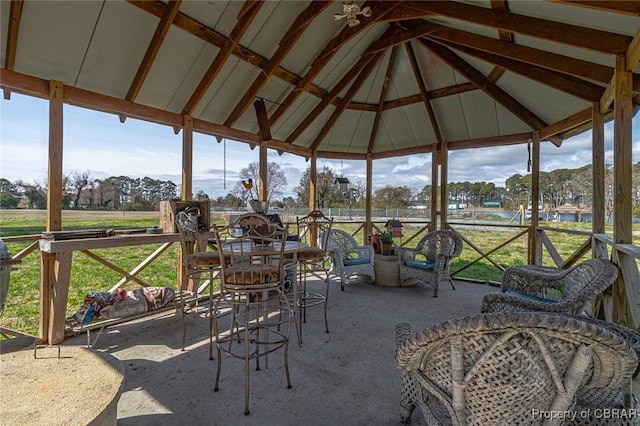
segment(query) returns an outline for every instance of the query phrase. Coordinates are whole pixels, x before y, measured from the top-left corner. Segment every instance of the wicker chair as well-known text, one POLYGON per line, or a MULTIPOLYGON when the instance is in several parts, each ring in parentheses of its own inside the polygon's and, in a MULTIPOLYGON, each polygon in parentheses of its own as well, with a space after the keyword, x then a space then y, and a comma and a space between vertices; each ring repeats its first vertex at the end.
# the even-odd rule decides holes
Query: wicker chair
POLYGON ((296 219, 299 241, 309 244, 308 248, 297 251, 296 258, 299 263, 299 277, 298 282, 300 286, 298 305, 300 307, 299 326, 300 342, 302 338, 302 323, 306 321, 306 312, 307 308, 320 305, 324 305, 324 313, 325 331, 329 333, 327 313, 327 306, 329 294, 329 279, 330 255, 320 247, 326 247, 326 242, 319 240, 319 234, 327 237, 332 226, 333 219, 326 217, 322 211, 314 210, 307 215, 296 219), (324 289, 323 293, 311 291, 308 287, 307 277, 308 273, 320 277, 324 282, 324 289), (316 241, 320 242, 319 247, 312 243, 316 241))
POLYGON ((461 254, 463 246, 462 238, 454 232, 450 230, 438 230, 427 233, 417 244, 415 249, 403 248, 398 248, 400 284, 404 287, 404 282, 410 279, 420 280, 433 286, 433 296, 438 297, 438 286, 440 281, 447 280, 455 291, 452 279, 449 274, 449 266, 453 258, 457 257, 461 254))
POLYGON ((320 235, 321 248, 331 254, 331 272, 339 277, 341 284, 341 290, 344 291, 345 284, 352 275, 365 275, 375 281, 374 260, 374 250, 372 246, 360 246, 350 234, 341 230, 332 229, 329 231, 322 231, 320 235))
MULTIPOLYGON (((404 372, 401 399, 401 421, 407 425, 415 408, 419 406, 428 424, 477 425, 519 424, 523 425, 562 424, 562 419, 548 420, 544 413, 576 413, 576 417, 589 416, 596 421, 594 412, 576 412, 576 406, 585 388, 603 395, 628 385, 638 360, 636 354, 622 336, 600 325, 571 316, 538 312, 534 313, 507 313, 485 314, 452 320, 426 329, 416 335, 409 324, 397 324, 396 329, 396 364, 404 372)), ((635 409, 637 401, 630 397, 626 408, 635 409)))
POLYGON ((185 287, 187 283, 183 281, 182 286, 177 296, 183 324, 181 347, 184 352, 185 346, 187 323, 187 318, 189 314, 197 315, 200 311, 200 300, 201 294, 208 286, 210 294, 214 293, 213 282, 217 278, 220 268, 220 258, 217 252, 206 251, 206 241, 200 239, 196 212, 181 211, 176 214, 176 225, 180 238, 184 272, 187 279, 195 282, 195 291, 187 291, 185 287), (205 280, 201 279, 203 275, 209 278, 205 280))
POLYGON ((618 272, 616 265, 605 259, 592 259, 567 269, 560 269, 530 265, 519 266, 508 268, 504 271, 501 286, 501 292, 489 293, 483 298, 481 312, 508 312, 539 311, 581 314, 594 297, 604 291, 615 281, 618 272))

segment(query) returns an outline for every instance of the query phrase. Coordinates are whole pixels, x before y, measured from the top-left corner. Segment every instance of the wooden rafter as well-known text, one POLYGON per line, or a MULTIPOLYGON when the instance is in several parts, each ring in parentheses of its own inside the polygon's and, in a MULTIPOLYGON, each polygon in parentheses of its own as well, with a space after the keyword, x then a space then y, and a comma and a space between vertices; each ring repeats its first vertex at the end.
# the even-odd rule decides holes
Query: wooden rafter
POLYGON ((292 106, 295 101, 305 88, 316 77, 337 51, 342 46, 355 36, 360 33, 379 20, 388 12, 396 6, 399 2, 383 2, 372 6, 372 18, 363 18, 361 24, 355 27, 350 27, 346 26, 341 32, 328 43, 311 65, 309 70, 296 86, 277 109, 270 118, 270 123, 272 127, 286 110, 292 106))
MULTIPOLYGON (((499 78, 503 75, 506 70, 503 68, 498 66, 494 66, 494 67, 488 76, 488 80, 493 83, 497 82, 499 78)), ((508 6, 506 0, 490 0, 490 4, 492 8, 508 12, 509 11, 508 6)), ((508 42, 513 43, 513 33, 504 30, 498 29, 498 36, 500 40, 508 42)))
POLYGON ((326 107, 334 101, 337 97, 368 63, 376 57, 374 56, 368 55, 361 58, 343 77, 334 87, 304 119, 289 136, 286 141, 293 144, 295 141, 302 133, 322 112, 326 107))
POLYGON ((531 80, 536 81, 581 99, 591 102, 597 100, 601 97, 604 90, 601 86, 570 76, 543 68, 538 66, 525 63, 464 46, 449 42, 445 42, 438 40, 438 42, 444 45, 461 51, 494 64, 498 64, 502 67, 525 77, 531 80))
POLYGON ((431 105, 429 95, 426 88, 414 51, 410 43, 405 43, 405 47, 411 64, 412 69, 420 90, 429 118, 432 127, 438 144, 442 144, 443 140, 442 136, 435 114, 431 105))
POLYGON ((227 39, 209 68, 182 110, 182 114, 187 115, 192 114, 198 104, 222 68, 241 38, 244 34, 259 11, 263 3, 262 1, 249 1, 243 5, 238 17, 238 22, 227 39))
MULTIPOLYGON (((13 70, 15 66, 15 61, 17 49, 17 44, 22 12, 23 6, 23 0, 12 0, 10 8, 9 24, 6 42, 5 69, 9 70, 13 70)), ((10 99, 10 90, 6 88, 4 90, 4 99, 10 99)))
POLYGON ((281 40, 278 48, 268 62, 267 66, 257 77, 235 107, 224 123, 225 126, 232 126, 246 110, 249 105, 279 66, 296 42, 302 35, 310 22, 327 8, 331 6, 331 2, 315 0, 301 13, 300 13, 281 40))
POLYGON ((437 25, 438 30, 430 33, 428 37, 435 40, 454 43, 522 62, 583 79, 590 80, 602 83, 607 83, 613 75, 613 68, 591 62, 521 45, 517 45, 510 42, 495 39, 443 26, 437 25))
POLYGON ((456 71, 475 84, 482 90, 533 129, 539 129, 547 126, 547 123, 525 107, 503 90, 494 84, 487 81, 486 77, 473 67, 446 47, 440 45, 429 40, 421 39, 420 42, 426 47, 455 69, 456 71))
POLYGON ((320 143, 335 124, 340 116, 344 111, 351 99, 355 96, 366 79, 383 56, 383 52, 379 52, 376 57, 365 66, 351 86, 343 98, 339 107, 338 106, 327 122, 323 127, 310 147, 311 151, 316 151, 320 143))
POLYGON ((640 2, 624 0, 625 1, 607 0, 605 1, 601 0, 591 1, 569 0, 547 0, 547 1, 588 8, 603 10, 614 13, 624 14, 634 16, 640 16, 640 2))
MULTIPOLYGON (((221 49, 224 47, 227 37, 185 15, 178 13, 175 18, 173 24, 175 27, 185 31, 196 37, 221 49)), ((239 45, 235 45, 231 53, 236 57, 265 71, 270 61, 257 53, 239 45)), ((166 7, 162 2, 158 2, 142 0, 126 0, 130 3, 158 17, 161 17, 166 7)), ((289 71, 281 67, 276 67, 273 75, 292 85, 296 85, 302 78, 289 71)), ((311 84, 304 89, 318 98, 322 98, 327 93, 315 85, 311 84)))
POLYGON ((134 102, 157 55, 179 9, 183 0, 170 0, 162 15, 148 48, 125 98, 127 100, 134 102))
POLYGON ((556 42, 608 54, 624 53, 631 39, 630 37, 604 31, 516 14, 500 10, 476 6, 455 2, 427 1, 412 1, 405 4, 416 9, 501 30, 556 42))
POLYGON ((382 88, 379 99, 378 106, 374 120, 367 149, 367 153, 371 153, 372 151, 381 117, 388 88, 391 81, 391 77, 393 70, 398 50, 398 46, 396 44, 392 49, 384 79, 382 88))

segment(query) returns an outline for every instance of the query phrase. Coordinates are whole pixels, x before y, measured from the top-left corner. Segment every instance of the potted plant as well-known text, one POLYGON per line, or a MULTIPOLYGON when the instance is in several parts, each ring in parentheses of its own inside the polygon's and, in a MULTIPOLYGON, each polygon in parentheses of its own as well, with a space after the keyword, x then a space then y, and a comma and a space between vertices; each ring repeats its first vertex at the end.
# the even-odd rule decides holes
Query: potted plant
POLYGON ((380 240, 382 248, 382 250, 381 251, 383 255, 390 255, 392 250, 393 244, 393 233, 390 231, 384 231, 381 233, 380 240))

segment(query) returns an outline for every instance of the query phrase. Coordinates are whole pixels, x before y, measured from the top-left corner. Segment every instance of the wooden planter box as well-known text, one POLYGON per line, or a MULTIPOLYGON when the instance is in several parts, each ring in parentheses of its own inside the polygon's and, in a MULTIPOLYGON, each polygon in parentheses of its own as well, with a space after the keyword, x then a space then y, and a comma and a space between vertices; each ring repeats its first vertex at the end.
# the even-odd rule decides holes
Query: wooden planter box
POLYGON ((178 231, 175 222, 177 213, 193 206, 197 206, 199 208, 200 212, 199 224, 203 226, 205 231, 210 229, 210 202, 207 200, 188 200, 184 201, 180 200, 165 200, 160 202, 159 209, 159 227, 166 233, 174 233, 178 231))

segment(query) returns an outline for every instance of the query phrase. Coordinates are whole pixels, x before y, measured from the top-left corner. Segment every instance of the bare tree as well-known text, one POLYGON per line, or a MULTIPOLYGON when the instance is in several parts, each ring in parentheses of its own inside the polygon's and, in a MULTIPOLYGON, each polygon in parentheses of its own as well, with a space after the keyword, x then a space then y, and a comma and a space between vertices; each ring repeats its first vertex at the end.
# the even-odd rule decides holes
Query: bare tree
MULTIPOLYGON (((258 199, 259 179, 259 162, 253 162, 246 168, 240 170, 241 182, 237 182, 232 191, 233 195, 245 201, 248 199, 258 199)), ((267 188, 266 201, 270 202, 282 197, 287 184, 287 179, 279 164, 271 162, 267 164, 267 188)))

